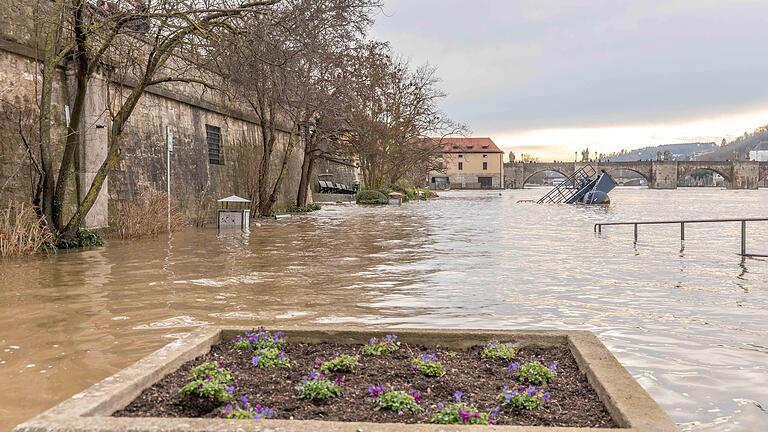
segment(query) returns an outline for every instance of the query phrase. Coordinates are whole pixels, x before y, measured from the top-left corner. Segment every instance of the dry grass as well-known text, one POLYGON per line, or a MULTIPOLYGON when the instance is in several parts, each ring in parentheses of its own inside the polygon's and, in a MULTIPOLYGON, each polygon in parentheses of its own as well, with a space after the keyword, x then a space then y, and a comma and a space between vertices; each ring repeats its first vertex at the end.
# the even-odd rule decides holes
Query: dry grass
POLYGON ((45 218, 39 216, 33 206, 22 203, 9 205, 5 211, 0 213, 0 258, 28 255, 53 248, 54 238, 46 223, 45 218))
MULTIPOLYGON (((155 237, 168 232, 167 209, 167 193, 151 189, 145 189, 136 202, 122 204, 114 216, 112 227, 112 235, 121 239, 133 239, 155 237)), ((177 202, 171 199, 170 231, 175 232, 188 225, 185 216, 179 209, 177 202)))

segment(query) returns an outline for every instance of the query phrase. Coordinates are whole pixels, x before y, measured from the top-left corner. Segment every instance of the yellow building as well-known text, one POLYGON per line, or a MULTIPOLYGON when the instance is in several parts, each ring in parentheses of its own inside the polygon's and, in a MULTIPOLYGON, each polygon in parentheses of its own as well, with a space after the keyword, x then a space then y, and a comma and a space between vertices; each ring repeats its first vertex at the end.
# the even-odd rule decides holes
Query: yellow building
POLYGON ((480 138, 451 138, 435 139, 441 143, 442 163, 442 170, 429 172, 429 183, 438 189, 502 189, 504 184, 503 175, 503 160, 504 154, 490 138, 484 137, 480 138))

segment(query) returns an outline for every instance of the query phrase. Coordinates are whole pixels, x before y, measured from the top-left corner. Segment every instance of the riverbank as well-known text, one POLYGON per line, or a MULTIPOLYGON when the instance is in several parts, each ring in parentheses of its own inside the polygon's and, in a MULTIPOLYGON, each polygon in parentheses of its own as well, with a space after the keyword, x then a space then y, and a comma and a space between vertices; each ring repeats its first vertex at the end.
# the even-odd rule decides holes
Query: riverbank
MULTIPOLYGON (((591 223, 643 218, 702 218, 768 214, 768 192, 691 189, 673 191, 621 188, 612 193, 613 204, 609 208, 545 207, 515 202, 540 196, 544 190, 444 192, 438 200, 398 207, 327 206, 317 212, 279 220, 266 219, 249 234, 193 229, 168 237, 130 242, 111 240, 109 247, 29 259, 4 261, 0 267, 0 376, 6 391, 0 395, 0 430, 5 430, 139 359, 174 338, 204 324, 263 325, 270 327, 359 324, 373 327, 508 328, 565 328, 592 330, 684 430, 717 430, 760 429, 766 427, 766 415, 757 405, 768 406, 765 382, 768 332, 764 312, 768 307, 768 262, 738 257, 738 226, 723 230, 693 227, 686 230, 686 246, 682 253, 676 229, 647 231, 635 248, 630 231, 613 230, 596 238, 591 223)), ((755 248, 768 242, 767 234, 756 227, 750 238, 755 248)))

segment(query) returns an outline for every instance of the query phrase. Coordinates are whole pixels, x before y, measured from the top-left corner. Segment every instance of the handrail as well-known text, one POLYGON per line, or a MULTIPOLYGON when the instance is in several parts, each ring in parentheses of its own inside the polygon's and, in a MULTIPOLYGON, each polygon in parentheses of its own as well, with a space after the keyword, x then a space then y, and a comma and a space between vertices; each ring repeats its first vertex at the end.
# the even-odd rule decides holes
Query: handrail
POLYGON ((755 257, 768 257, 768 255, 748 254, 746 251, 746 222, 763 222, 768 221, 768 218, 734 218, 730 219, 703 219, 664 221, 644 221, 622 222, 616 222, 594 223, 594 232, 598 233, 602 233, 602 226, 609 226, 634 225, 634 243, 638 242, 638 225, 652 225, 679 224, 681 231, 681 242, 685 242, 685 225, 697 223, 718 223, 741 222, 741 255, 755 257))

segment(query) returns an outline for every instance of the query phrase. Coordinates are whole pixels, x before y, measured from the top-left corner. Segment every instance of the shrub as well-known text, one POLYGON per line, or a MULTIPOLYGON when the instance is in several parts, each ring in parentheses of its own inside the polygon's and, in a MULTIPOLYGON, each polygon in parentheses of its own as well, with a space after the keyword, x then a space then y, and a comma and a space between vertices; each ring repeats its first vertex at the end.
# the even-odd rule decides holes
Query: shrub
POLYGON ((265 348, 256 352, 252 359, 252 364, 257 367, 262 368, 285 367, 290 367, 290 362, 287 356, 277 348, 265 348))
POLYGON ((481 358, 486 359, 511 361, 516 357, 517 353, 517 347, 516 349, 512 343, 500 343, 497 341, 490 341, 484 348, 481 354, 481 358))
POLYGON ((521 386, 511 390, 506 385, 497 399, 502 406, 508 406, 520 409, 524 409, 528 410, 533 409, 537 409, 550 400, 550 393, 542 390, 534 386, 525 387, 521 386))
POLYGON ((302 383, 297 388, 300 399, 304 399, 321 401, 340 396, 342 393, 341 389, 339 385, 326 379, 324 375, 313 371, 309 376, 303 377, 302 383))
POLYGON ((343 354, 322 363, 320 367, 320 372, 325 374, 332 373, 338 373, 353 372, 357 364, 357 358, 346 354, 343 354))
POLYGON ((250 404, 247 396, 241 396, 240 403, 236 402, 227 404, 221 413, 222 417, 229 419, 254 419, 269 418, 274 416, 274 412, 270 409, 259 404, 253 405, 250 404))
POLYGON ((98 247, 103 246, 104 243, 102 238, 96 231, 82 228, 77 230, 76 237, 73 239, 59 238, 56 244, 56 248, 61 249, 73 249, 89 247, 98 247))
POLYGON ((357 204, 374 205, 388 204, 388 197, 383 193, 379 191, 373 190, 364 190, 357 193, 356 199, 357 204))
POLYGON ((213 361, 211 362, 206 362, 192 369, 189 374, 190 382, 181 388, 180 393, 184 396, 195 396, 220 402, 224 402, 230 399, 234 388, 231 384, 233 380, 233 376, 228 369, 219 367, 218 362, 213 361))
POLYGON ((438 402, 437 410, 430 419, 430 423, 441 424, 470 424, 487 425, 489 422, 489 414, 485 413, 481 413, 475 408, 463 403, 459 402, 446 405, 438 402))
POLYGON ((262 327, 256 330, 245 331, 243 334, 235 337, 233 347, 238 350, 246 350, 255 351, 270 348, 277 348, 284 343, 284 333, 280 331, 277 332, 273 335, 262 327))
POLYGON ((307 213, 319 210, 322 208, 319 204, 312 202, 303 207, 301 207, 294 205, 290 205, 285 209, 286 213, 307 213))
POLYGON ((421 356, 413 359, 412 362, 412 366, 424 375, 428 377, 442 377, 445 373, 445 369, 442 363, 439 362, 437 355, 431 354, 422 354, 421 356))
POLYGON ((365 355, 370 355, 374 356, 381 355, 387 355, 399 350, 400 344, 397 340, 397 336, 393 334, 387 334, 383 339, 371 338, 368 342, 368 344, 363 347, 362 352, 365 355))
POLYGON ((6 257, 28 255, 53 248, 53 236, 48 228, 45 218, 38 215, 32 206, 21 204, 10 204, 6 210, 0 214, 0 257, 6 257))
POLYGON ((410 413, 414 414, 420 412, 422 409, 413 394, 409 394, 404 391, 392 390, 384 392, 382 387, 373 387, 368 391, 374 397, 373 404, 375 410, 387 409, 399 413, 410 413))
MULTIPOLYGON (((140 193, 138 200, 119 204, 117 211, 113 214, 112 231, 115 236, 121 239, 134 239, 152 237, 156 237, 169 231, 168 210, 168 193, 147 188, 140 193)), ((175 199, 171 199, 170 232, 178 231, 187 225, 185 216, 180 210, 175 199)))
POLYGON ((516 362, 511 363, 507 368, 515 374, 519 380, 535 385, 544 385, 553 381, 556 376, 557 361, 548 366, 544 365, 538 359, 524 364, 522 366, 516 362))

